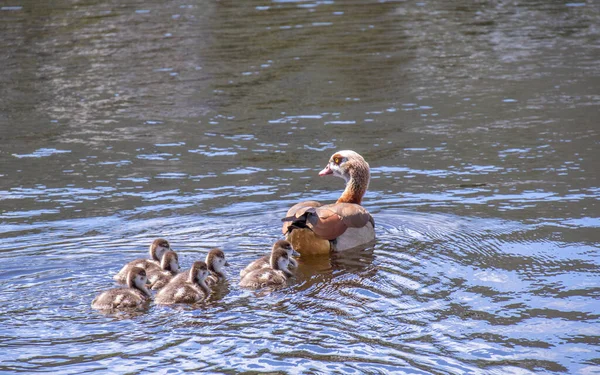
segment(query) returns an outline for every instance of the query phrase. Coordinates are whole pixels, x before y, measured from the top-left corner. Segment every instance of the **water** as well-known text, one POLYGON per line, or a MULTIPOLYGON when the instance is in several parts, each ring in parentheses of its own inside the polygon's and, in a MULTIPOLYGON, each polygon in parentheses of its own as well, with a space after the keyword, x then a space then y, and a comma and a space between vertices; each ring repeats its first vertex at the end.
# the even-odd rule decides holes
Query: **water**
POLYGON ((231 373, 578 374, 600 374, 599 276, 600 214, 599 148, 600 6, 597 2, 369 2, 365 1, 183 2, 10 2, 0 1, 0 254, 0 373, 111 373, 231 373), (355 149, 371 163, 372 181, 364 202, 375 218, 378 241, 373 247, 325 258, 301 259, 297 275, 285 288, 273 292, 249 291, 237 287, 239 269, 265 252, 280 235, 280 219, 291 204, 303 199, 335 200, 343 189, 342 180, 316 176, 333 151, 355 149), (205 303, 194 307, 161 307, 152 304, 142 312, 106 316, 89 308, 94 295, 113 286, 111 277, 126 261, 145 255, 148 244, 158 236, 169 239, 185 268, 217 245, 229 256, 229 279, 205 303))

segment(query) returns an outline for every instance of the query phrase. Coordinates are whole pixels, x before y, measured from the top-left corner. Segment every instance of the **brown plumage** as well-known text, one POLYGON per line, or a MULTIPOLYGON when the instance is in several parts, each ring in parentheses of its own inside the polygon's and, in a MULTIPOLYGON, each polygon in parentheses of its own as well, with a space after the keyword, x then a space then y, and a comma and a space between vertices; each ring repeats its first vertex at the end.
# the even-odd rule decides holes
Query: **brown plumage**
POLYGON ((175 304, 179 303, 192 304, 200 301, 204 299, 210 294, 210 290, 206 284, 205 281, 209 273, 208 267, 204 261, 197 261, 192 264, 190 270, 180 275, 185 276, 172 279, 163 289, 159 290, 155 298, 155 303, 160 304, 175 304))
POLYGON ((142 269, 138 267, 132 267, 129 271, 126 281, 127 287, 114 288, 101 293, 92 301, 91 308, 102 310, 113 310, 134 308, 139 307, 149 300, 151 295, 146 286, 147 281, 146 272, 142 269))
MULTIPOLYGON (((226 276, 223 270, 223 266, 224 267, 230 266, 226 259, 223 251, 217 248, 214 248, 209 251, 205 259, 205 263, 206 263, 208 267, 209 273, 205 281, 206 285, 211 286, 226 279, 226 276)), ((178 281, 181 279, 186 277, 185 273, 189 271, 185 271, 173 277, 172 281, 178 281)))
POLYGON ((146 271, 149 283, 152 290, 158 290, 166 286, 173 277, 179 273, 180 269, 178 258, 177 254, 174 251, 170 250, 164 253, 161 260, 160 267, 161 268, 149 267, 146 271))
POLYGON ((296 268, 297 264, 296 260, 291 257, 301 255, 295 251, 292 246, 288 241, 284 240, 277 240, 272 247, 271 254, 262 257, 254 261, 242 270, 240 272, 240 277, 243 278, 247 274, 252 271, 259 269, 264 269, 270 267, 270 257, 272 253, 279 249, 283 249, 287 252, 289 259, 289 267, 296 268))
POLYGON ((270 267, 264 268, 256 269, 246 274, 241 280, 239 285, 242 287, 255 289, 265 287, 279 286, 284 285, 289 277, 294 275, 288 270, 289 262, 289 257, 287 251, 284 249, 275 249, 270 256, 270 267))
POLYGON ((138 267, 146 270, 150 268, 160 269, 160 262, 163 255, 166 251, 171 250, 169 242, 164 239, 160 238, 153 241, 149 248, 150 259, 139 258, 129 262, 114 276, 114 280, 119 283, 125 284, 126 282, 128 272, 134 267, 138 267))
POLYGON ((307 201, 296 204, 289 209, 283 221, 282 231, 295 249, 303 255, 327 254, 331 251, 341 251, 367 244, 375 239, 374 221, 371 215, 361 204, 369 184, 370 174, 370 169, 368 164, 361 155, 353 151, 343 150, 332 155, 327 165, 319 174, 320 176, 331 175, 343 178, 346 182, 345 189, 336 203, 324 205, 316 201, 307 201))
POLYGON ((206 257, 206 263, 211 274, 207 277, 206 282, 209 287, 217 283, 226 279, 226 276, 223 267, 230 266, 226 259, 224 252, 217 248, 215 248, 210 250, 206 257))

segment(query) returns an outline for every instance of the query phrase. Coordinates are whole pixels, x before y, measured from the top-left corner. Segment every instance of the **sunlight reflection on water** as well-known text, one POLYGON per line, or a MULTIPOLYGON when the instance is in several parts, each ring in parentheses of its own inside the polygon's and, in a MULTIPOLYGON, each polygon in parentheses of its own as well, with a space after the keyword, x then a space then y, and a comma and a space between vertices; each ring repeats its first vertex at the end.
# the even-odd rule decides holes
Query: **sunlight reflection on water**
POLYGON ((76 5, 61 2, 1 6, 0 139, 0 252, 3 256, 0 281, 0 372, 56 371, 61 373, 226 372, 473 374, 594 373, 598 332, 598 176, 597 81, 600 65, 590 46, 598 44, 600 20, 597 3, 555 3, 347 2, 274 1, 269 4, 206 2, 200 4, 91 2, 76 5), (372 178, 364 203, 376 219, 377 243, 365 249, 320 258, 300 259, 296 275, 285 288, 255 292, 238 288, 239 270, 280 238, 281 218, 290 205, 305 199, 336 200, 343 181, 317 177, 328 157, 338 149, 357 149, 371 164, 372 178), (199 306, 149 306, 137 312, 103 315, 89 308, 94 295, 113 286, 112 277, 127 260, 146 256, 148 243, 156 237, 168 237, 185 268, 213 247, 222 247, 229 258, 228 280, 199 306))

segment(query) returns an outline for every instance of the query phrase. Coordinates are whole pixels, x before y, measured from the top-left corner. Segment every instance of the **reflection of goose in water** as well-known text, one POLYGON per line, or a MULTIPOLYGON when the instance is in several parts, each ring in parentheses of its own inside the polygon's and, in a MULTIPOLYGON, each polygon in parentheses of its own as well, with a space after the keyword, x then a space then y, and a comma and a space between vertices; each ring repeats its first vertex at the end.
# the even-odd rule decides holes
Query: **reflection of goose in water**
POLYGON ((286 235, 286 239, 291 242, 294 248, 303 255, 328 254, 332 251, 342 251, 368 244, 375 239, 374 220, 368 211, 361 205, 362 199, 368 187, 370 178, 370 169, 368 164, 361 155, 353 151, 343 150, 332 155, 327 165, 319 174, 320 176, 333 175, 342 178, 346 181, 346 188, 336 203, 324 205, 315 201, 307 201, 299 203, 290 208, 285 216, 282 232, 286 235))
POLYGON ((446 214, 423 213, 399 209, 377 211, 378 227, 378 239, 374 248, 363 249, 357 248, 322 256, 300 257, 295 275, 297 281, 289 287, 296 292, 304 293, 306 291, 320 295, 346 286, 353 283, 355 278, 372 280, 373 285, 390 285, 399 290, 415 290, 430 285, 429 277, 407 271, 416 265, 427 267, 423 264, 432 260, 436 262, 447 260, 448 255, 443 250, 453 245, 446 245, 449 238, 463 237, 466 228, 473 226, 469 219, 446 214))
POLYGON ((290 286, 296 291, 301 291, 313 288, 316 285, 318 289, 331 287, 331 283, 340 278, 344 278, 348 275, 353 274, 359 275, 365 272, 376 272, 377 267, 373 265, 376 258, 375 254, 376 250, 371 249, 363 250, 359 248, 329 255, 305 257, 298 258, 298 266, 295 272, 295 277, 298 282, 290 286))

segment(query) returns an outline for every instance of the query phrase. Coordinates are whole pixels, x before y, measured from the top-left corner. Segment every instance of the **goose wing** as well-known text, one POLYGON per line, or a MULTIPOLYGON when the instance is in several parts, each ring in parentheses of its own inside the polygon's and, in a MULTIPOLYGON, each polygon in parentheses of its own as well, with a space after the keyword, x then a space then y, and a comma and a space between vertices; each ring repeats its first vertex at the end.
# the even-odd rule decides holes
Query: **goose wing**
POLYGON ((308 201, 297 204, 290 209, 284 219, 282 231, 285 234, 295 227, 303 228, 307 227, 320 237, 330 240, 334 240, 346 231, 347 228, 360 228, 365 226, 369 221, 374 225, 374 220, 368 211, 363 207, 357 204, 349 203, 337 203, 326 205, 322 205, 318 202, 314 201, 308 201))

